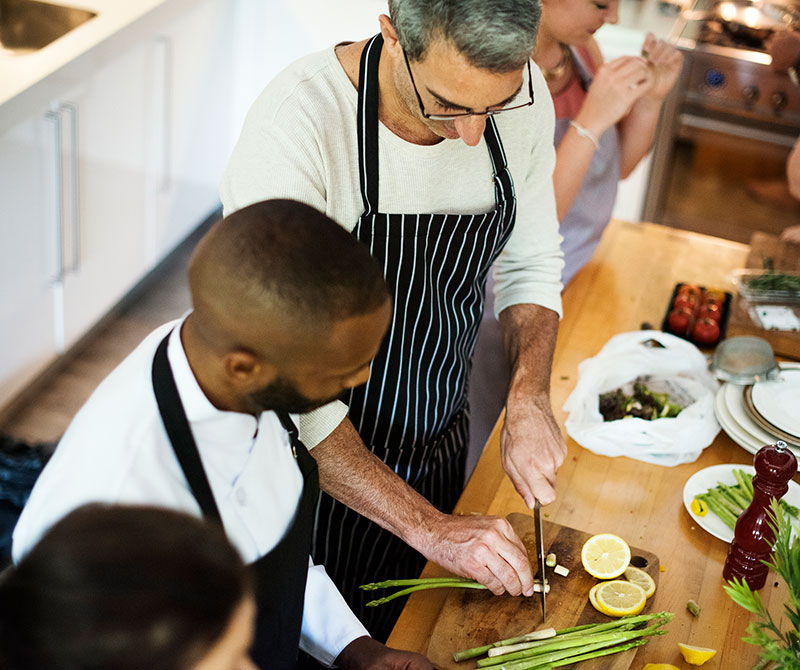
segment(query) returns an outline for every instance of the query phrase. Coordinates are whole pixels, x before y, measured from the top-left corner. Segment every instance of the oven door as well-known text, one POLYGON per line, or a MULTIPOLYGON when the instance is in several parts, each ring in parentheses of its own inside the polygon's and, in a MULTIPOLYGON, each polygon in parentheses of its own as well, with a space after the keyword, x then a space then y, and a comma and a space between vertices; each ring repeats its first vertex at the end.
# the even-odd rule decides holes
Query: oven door
POLYGON ((788 156, 797 138, 798 129, 774 124, 764 124, 737 117, 694 112, 685 108, 677 117, 674 133, 661 170, 657 201, 651 211, 652 219, 667 225, 748 243, 755 230, 777 235, 786 227, 800 224, 800 203, 790 196, 786 179, 786 164, 788 156))

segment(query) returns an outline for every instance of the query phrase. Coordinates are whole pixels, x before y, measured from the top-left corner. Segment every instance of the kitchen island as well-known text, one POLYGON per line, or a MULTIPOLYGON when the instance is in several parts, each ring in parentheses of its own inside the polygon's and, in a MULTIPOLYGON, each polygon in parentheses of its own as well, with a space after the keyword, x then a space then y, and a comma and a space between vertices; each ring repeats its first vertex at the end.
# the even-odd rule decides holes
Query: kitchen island
MULTIPOLYGON (((682 505, 683 485, 692 474, 711 465, 726 463, 752 464, 752 455, 734 443, 723 431, 695 462, 674 467, 662 467, 627 458, 611 458, 595 455, 567 437, 568 455, 558 474, 557 501, 543 509, 547 520, 593 534, 607 532, 621 536, 634 545, 658 555, 663 568, 649 610, 676 613, 666 635, 654 638, 638 652, 629 668, 639 670, 647 663, 671 663, 681 668, 693 667, 684 662, 676 645, 680 642, 718 649, 705 668, 751 668, 758 659, 758 649, 741 641, 752 616, 733 602, 722 589, 721 573, 729 545, 696 526, 682 505), (685 610, 688 599, 695 599, 703 609, 698 619, 685 610)), ((748 250, 747 245, 652 224, 612 221, 594 257, 563 293, 564 310, 553 364, 551 394, 555 416, 563 430, 566 414, 561 408, 577 381, 578 363, 595 355, 614 334, 639 329, 644 321, 659 327, 674 285, 680 281, 733 290, 728 275, 732 269, 744 266, 748 250)), ((529 513, 500 466, 499 422, 454 511, 459 514, 479 513, 503 516, 513 512, 529 513)), ((425 653, 449 588, 412 594, 389 640, 389 646, 425 653)), ((776 617, 786 597, 785 586, 770 577, 760 594, 776 617)), ((548 601, 548 624, 558 625, 558 602, 548 601)), ((422 576, 437 576, 447 574, 438 566, 428 563, 422 576)))

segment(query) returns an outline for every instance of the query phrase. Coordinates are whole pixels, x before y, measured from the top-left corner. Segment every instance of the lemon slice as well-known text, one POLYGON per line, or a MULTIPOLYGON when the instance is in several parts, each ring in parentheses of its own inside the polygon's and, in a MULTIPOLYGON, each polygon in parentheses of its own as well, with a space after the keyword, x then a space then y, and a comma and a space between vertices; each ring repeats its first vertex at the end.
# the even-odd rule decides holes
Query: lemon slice
POLYGON ((589 599, 590 603, 594 608, 602 613, 605 613, 601 608, 596 599, 596 593, 597 589, 601 586, 602 582, 595 585, 590 589, 589 594, 589 599))
POLYGON ((624 574, 625 578, 630 582, 637 584, 644 589, 646 598, 650 598, 655 591, 656 586, 654 581, 648 573, 640 569, 633 566, 629 566, 625 569, 624 574))
POLYGON ((679 670, 679 668, 671 664, 656 663, 647 663, 642 670, 679 670))
POLYGON ((600 583, 594 593, 594 599, 599 610, 607 615, 616 617, 639 614, 644 607, 646 601, 645 590, 637 584, 621 580, 614 580, 600 583))
POLYGON ((714 649, 679 643, 678 646, 686 662, 693 665, 702 665, 715 655, 718 652, 714 649))
POLYGON ((582 547, 581 558, 584 569, 591 575, 599 579, 613 579, 622 575, 629 564, 631 556, 630 549, 625 541, 613 534, 599 534, 588 539, 582 547))

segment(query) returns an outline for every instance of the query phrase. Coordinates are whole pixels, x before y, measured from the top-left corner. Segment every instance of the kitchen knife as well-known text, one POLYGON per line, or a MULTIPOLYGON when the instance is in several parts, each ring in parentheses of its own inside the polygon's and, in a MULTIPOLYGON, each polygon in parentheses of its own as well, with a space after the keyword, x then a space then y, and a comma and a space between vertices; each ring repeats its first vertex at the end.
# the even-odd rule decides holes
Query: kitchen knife
POLYGON ((543 622, 546 620, 546 596, 545 557, 544 542, 542 526, 541 509, 540 502, 536 500, 533 513, 536 537, 536 545, 539 567, 539 572, 541 584, 541 599, 543 622))

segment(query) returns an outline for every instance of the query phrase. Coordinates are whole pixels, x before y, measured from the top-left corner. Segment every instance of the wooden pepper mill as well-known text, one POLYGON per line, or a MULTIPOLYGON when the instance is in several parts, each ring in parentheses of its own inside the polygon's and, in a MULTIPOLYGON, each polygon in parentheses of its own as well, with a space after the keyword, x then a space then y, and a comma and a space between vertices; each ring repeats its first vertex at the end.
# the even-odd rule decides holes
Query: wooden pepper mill
POLYGON ((723 570, 723 578, 728 582, 735 577, 746 582, 751 590, 759 590, 764 586, 769 569, 761 562, 770 558, 775 535, 769 525, 768 512, 772 498, 780 499, 788 490, 788 482, 797 472, 797 459, 784 441, 779 441, 774 445, 763 446, 755 455, 754 462, 756 473, 753 479, 753 499, 749 507, 740 515, 735 526, 734 535, 723 570))

